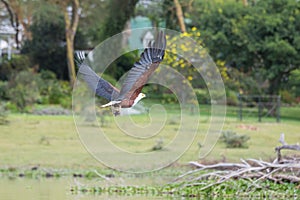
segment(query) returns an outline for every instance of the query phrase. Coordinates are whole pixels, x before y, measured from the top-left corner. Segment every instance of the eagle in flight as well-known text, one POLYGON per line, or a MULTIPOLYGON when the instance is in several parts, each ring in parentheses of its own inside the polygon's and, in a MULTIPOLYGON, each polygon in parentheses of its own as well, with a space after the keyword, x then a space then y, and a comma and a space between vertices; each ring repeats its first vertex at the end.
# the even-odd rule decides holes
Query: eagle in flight
POLYGON ((139 61, 135 62, 133 66, 129 71, 122 86, 121 91, 108 82, 96 74, 88 65, 84 63, 85 56, 83 52, 77 52, 75 56, 75 61, 79 66, 79 72, 83 77, 84 80, 88 85, 97 95, 106 99, 110 102, 100 107, 106 107, 111 106, 113 111, 113 115, 120 115, 120 108, 129 108, 133 106, 146 96, 145 94, 141 93, 142 88, 147 82, 152 73, 156 70, 162 60, 163 60, 166 46, 166 36, 161 30, 156 37, 155 41, 150 41, 147 48, 146 47, 140 57, 139 61))

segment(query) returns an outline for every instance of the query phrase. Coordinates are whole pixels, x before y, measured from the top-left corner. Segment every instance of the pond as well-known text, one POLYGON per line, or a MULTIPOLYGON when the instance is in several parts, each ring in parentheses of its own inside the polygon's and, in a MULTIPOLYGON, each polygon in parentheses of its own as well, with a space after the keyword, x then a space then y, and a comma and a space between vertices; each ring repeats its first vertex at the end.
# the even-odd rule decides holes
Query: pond
MULTIPOLYGON (((7 200, 20 200, 18 199, 27 200, 37 200, 35 199, 42 200, 79 200, 114 199, 121 199, 126 197, 114 195, 110 195, 104 194, 100 195, 88 194, 73 194, 70 190, 71 186, 75 184, 73 179, 69 178, 49 179, 26 179, 20 178, 10 179, 4 178, 6 179, 0 179, 0 199, 7 200)), ((140 199, 138 196, 130 199, 140 199)))
POLYGON ((78 179, 70 178, 43 178, 39 179, 23 178, 15 178, 11 179, 6 177, 4 178, 0 178, 0 199, 7 200, 20 200, 18 199, 27 200, 31 200, 35 199, 42 200, 83 200, 110 199, 114 200, 125 199, 157 199, 158 197, 153 196, 149 195, 145 196, 137 195, 131 195, 103 194, 78 193, 76 194, 72 193, 71 190, 72 186, 81 184, 85 185, 86 183, 95 185, 104 185, 103 181, 101 182, 93 180, 78 179))
POLYGON ((198 187, 188 187, 182 188, 178 184, 175 188, 165 183, 175 179, 168 176, 143 176, 137 175, 129 177, 116 175, 111 178, 104 177, 94 178, 89 178, 69 176, 63 176, 59 178, 52 177, 50 178, 41 177, 33 178, 22 177, 0 176, 0 199, 7 200, 54 200, 85 200, 108 199, 114 200, 131 199, 133 200, 138 199, 202 199, 246 199, 250 198, 261 199, 299 199, 299 190, 297 185, 289 184, 276 184, 272 182, 264 182, 260 183, 262 187, 267 186, 266 190, 257 188, 254 190, 246 192, 245 188, 248 182, 244 180, 227 181, 230 182, 215 186, 211 190, 199 192, 198 187), (179 189, 177 194, 177 189, 179 189))

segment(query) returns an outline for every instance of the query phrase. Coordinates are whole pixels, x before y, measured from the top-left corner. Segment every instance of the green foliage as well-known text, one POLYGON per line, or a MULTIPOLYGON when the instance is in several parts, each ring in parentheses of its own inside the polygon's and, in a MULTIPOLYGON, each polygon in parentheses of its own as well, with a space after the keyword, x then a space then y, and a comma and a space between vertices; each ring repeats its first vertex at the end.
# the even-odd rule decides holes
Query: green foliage
POLYGON ((201 104, 208 104, 210 101, 210 97, 208 91, 209 90, 203 89, 197 89, 193 90, 195 91, 197 98, 197 99, 200 105, 201 104))
POLYGON ((133 51, 123 55, 118 58, 113 62, 110 64, 109 68, 106 69, 105 74, 106 74, 112 77, 117 80, 118 80, 127 72, 131 69, 135 61, 139 60, 138 59, 137 51, 133 51))
POLYGON ((105 22, 106 18, 109 13, 107 12, 108 8, 109 1, 102 1, 87 0, 83 1, 80 1, 80 3, 81 13, 77 31, 75 37, 75 49, 89 49, 93 48, 101 42, 101 30, 103 30, 103 23, 105 22))
POLYGON ((39 76, 30 71, 21 71, 21 72, 17 74, 11 78, 8 84, 8 91, 9 89, 8 95, 11 102, 11 103, 16 105, 19 110, 23 112, 24 111, 34 104, 40 97, 38 84, 39 80, 39 76))
POLYGON ((64 18, 62 14, 59 9, 52 5, 45 4, 45 5, 40 7, 35 13, 33 17, 33 23, 30 28, 32 35, 32 40, 26 40, 22 48, 22 52, 29 55, 32 59, 34 63, 39 65, 40 70, 50 70, 54 72, 59 79, 67 79, 68 75, 65 44, 65 31, 64 18))
POLYGON ((48 94, 49 96, 49 103, 52 104, 59 104, 61 99, 66 94, 68 94, 68 89, 70 88, 68 84, 69 83, 63 82, 55 82, 54 84, 53 82, 51 89, 48 94))
POLYGON ((31 112, 31 108, 37 103, 42 104, 59 104, 66 108, 70 108, 72 100, 72 92, 68 82, 66 81, 60 81, 55 78, 55 74, 50 71, 43 71, 40 73, 34 73, 31 71, 22 71, 10 78, 8 82, 0 82, 0 88, 1 98, 8 100, 7 108, 12 111, 31 112))
POLYGON ((121 0, 123 1, 115 0, 111 0, 110 2, 109 0, 108 12, 109 14, 105 20, 105 21, 102 27, 101 34, 101 40, 103 40, 114 35, 119 33, 123 31, 126 24, 126 23, 134 13, 135 5, 137 4, 138 0, 121 0))
POLYGON ((226 91, 226 97, 227 105, 235 106, 238 105, 238 101, 237 92, 229 89, 227 90, 226 91))
POLYGON ((8 98, 8 97, 7 82, 5 81, 0 81, 0 101, 2 99, 3 100, 7 100, 8 98))
POLYGON ((165 4, 161 1, 152 1, 150 4, 145 7, 143 4, 138 3, 135 9, 135 15, 138 16, 144 16, 150 19, 151 22, 154 27, 160 27, 165 20, 164 16, 165 14, 164 6, 162 5, 165 4))
MULTIPOLYGON (((227 71, 228 78, 224 80, 225 85, 228 91, 229 90, 235 91, 235 93, 250 94, 262 94, 263 90, 266 86, 259 85, 259 81, 256 81, 254 77, 249 74, 246 74, 234 68, 229 68, 227 71)), ((231 94, 227 92, 227 96, 231 94)), ((230 102, 228 103, 232 103, 234 102, 230 102)))
POLYGON ((299 56, 300 50, 300 32, 298 31, 300 27, 300 3, 294 0, 266 0, 264 1, 257 1, 249 6, 245 7, 240 3, 223 1, 219 3, 204 1, 198 1, 195 6, 194 13, 190 15, 193 21, 193 25, 199 27, 205 44, 209 49, 211 54, 214 58, 226 61, 226 65, 237 69, 251 76, 261 85, 267 80, 269 82, 268 93, 273 94, 277 93, 285 80, 288 78, 291 72, 300 67, 300 60, 299 56))
POLYGON ((71 88, 68 81, 61 81, 57 80, 54 73, 50 71, 42 71, 40 74, 39 89, 41 97, 41 102, 39 103, 46 104, 59 104, 63 106, 65 108, 70 108, 71 106, 71 98, 72 94, 71 88))
POLYGON ((250 138, 249 136, 245 135, 237 135, 235 132, 231 131, 223 131, 220 140, 225 143, 227 148, 245 148, 247 147, 246 143, 250 138))
POLYGON ((283 103, 286 103, 291 104, 295 102, 296 100, 296 99, 292 94, 290 91, 286 90, 281 90, 280 93, 281 99, 283 103))
MULTIPOLYGON (((284 86, 284 90, 289 91, 291 96, 293 96, 295 98, 300 97, 300 69, 298 69, 291 72, 291 75, 290 75, 288 80, 284 86)), ((282 93, 281 91, 281 95, 283 95, 282 93)))
POLYGON ((9 120, 7 119, 8 115, 8 111, 5 104, 2 102, 0 102, 0 125, 5 125, 9 123, 9 120))
POLYGON ((299 195, 299 190, 297 190, 297 184, 285 183, 275 183, 270 180, 259 179, 259 181, 255 181, 255 188, 253 185, 254 180, 248 179, 242 179, 230 180, 217 184, 215 178, 208 178, 199 180, 199 177, 193 177, 193 181, 175 183, 167 184, 160 186, 132 186, 128 185, 122 186, 115 185, 103 187, 99 186, 91 186, 82 185, 80 186, 76 185, 71 188, 71 192, 74 194, 89 194, 112 195, 121 199, 129 196, 136 197, 140 199, 147 199, 151 198, 162 199, 167 198, 174 199, 288 199, 293 198, 299 195), (198 185, 209 185, 211 184, 215 184, 215 185, 204 190, 198 185))
POLYGON ((14 53, 11 60, 3 59, 1 63, 0 61, 0 80, 2 80, 7 81, 10 77, 11 75, 19 72, 20 71, 29 69, 31 67, 31 63, 29 57, 25 55, 19 54, 21 55, 16 55, 14 53))
POLYGON ((16 106, 17 105, 11 102, 9 100, 6 104, 6 108, 11 112, 15 113, 19 111, 18 107, 16 106))

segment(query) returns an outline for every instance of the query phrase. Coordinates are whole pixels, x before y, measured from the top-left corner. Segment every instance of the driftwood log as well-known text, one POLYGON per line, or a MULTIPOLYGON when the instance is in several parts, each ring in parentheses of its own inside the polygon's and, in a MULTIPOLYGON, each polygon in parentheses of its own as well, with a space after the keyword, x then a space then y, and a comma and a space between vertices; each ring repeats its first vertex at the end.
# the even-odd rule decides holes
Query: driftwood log
POLYGON ((298 156, 283 159, 281 154, 281 150, 286 149, 300 151, 300 147, 298 144, 292 145, 288 145, 284 140, 284 135, 282 134, 279 141, 281 142, 282 146, 276 147, 275 150, 277 153, 277 158, 272 162, 268 162, 261 160, 253 159, 249 159, 245 160, 241 159, 241 163, 221 163, 206 165, 193 161, 189 162, 190 166, 191 165, 197 168, 178 177, 174 182, 183 181, 187 184, 184 186, 192 186, 196 185, 201 187, 200 190, 204 190, 211 187, 222 183, 227 181, 231 179, 245 179, 251 181, 250 186, 258 187, 257 182, 261 180, 269 180, 278 183, 288 182, 293 183, 300 183, 300 159, 298 156), (212 179, 216 180, 212 183, 204 186, 201 180, 212 179), (207 169, 210 172, 206 172, 207 169))
POLYGON ((275 148, 275 150, 277 153, 277 159, 274 161, 278 163, 283 163, 287 161, 283 160, 282 159, 281 150, 285 149, 287 150, 291 150, 300 151, 300 145, 298 144, 290 145, 286 143, 284 138, 284 134, 282 133, 280 137, 279 141, 282 145, 283 146, 279 146, 275 148))

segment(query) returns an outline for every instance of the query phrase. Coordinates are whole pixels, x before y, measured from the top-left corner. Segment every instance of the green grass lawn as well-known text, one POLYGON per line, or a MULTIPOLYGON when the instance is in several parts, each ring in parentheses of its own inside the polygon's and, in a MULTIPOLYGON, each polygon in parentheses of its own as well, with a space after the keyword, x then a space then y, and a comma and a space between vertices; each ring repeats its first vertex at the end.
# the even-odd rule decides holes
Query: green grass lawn
MULTIPOLYGON (((0 167, 10 167, 8 166, 22 167, 39 165, 44 167, 59 168, 82 169, 87 169, 95 167, 103 168, 104 166, 88 153, 84 146, 80 141, 74 121, 73 116, 40 116, 21 114, 12 114, 8 117, 10 124, 0 126, 0 167)), ((200 118, 199 128, 195 138, 192 138, 194 129, 188 129, 196 124, 194 124, 196 116, 185 114, 186 119, 183 131, 186 136, 181 139, 182 143, 186 142, 193 141, 191 146, 184 153, 176 163, 185 164, 190 161, 198 160, 204 162, 219 161, 238 162, 241 158, 245 159, 252 158, 269 160, 275 158, 274 147, 280 145, 278 140, 281 133, 285 133, 286 142, 293 144, 300 142, 299 123, 298 118, 299 108, 282 108, 282 113, 293 113, 294 117, 288 117, 282 118, 281 123, 275 123, 275 119, 260 123, 255 118, 242 122, 238 121, 236 116, 229 115, 224 123, 223 130, 229 130, 234 131, 238 134, 245 134, 251 137, 248 143, 248 148, 236 149, 225 148, 225 144, 218 142, 211 151, 205 158, 199 159, 199 143, 203 143, 206 134, 209 127, 209 115, 205 114, 205 107, 202 108, 203 114, 200 118)), ((148 115, 140 115, 129 118, 118 118, 116 124, 113 118, 109 117, 106 118, 107 125, 101 129, 110 140, 118 146, 130 152, 139 153, 149 152, 157 143, 158 139, 163 139, 165 145, 173 141, 180 126, 180 114, 173 111, 170 116, 161 115, 156 111, 150 119, 148 115), (136 124, 140 125, 134 133, 134 137, 144 137, 147 139, 142 140, 120 133, 120 127, 126 129, 127 119, 131 120, 136 124), (165 120, 165 126, 161 129, 155 125, 161 126, 160 122, 165 120), (155 124, 151 128, 141 129, 147 126, 151 123, 155 124), (151 135, 151 130, 158 134, 151 135)), ((97 123, 89 123, 83 125, 88 131, 98 130, 97 123)), ((114 159, 123 159, 118 157, 112 152, 101 147, 104 154, 114 159)), ((168 148, 164 151, 176 152, 176 149, 168 148)), ((229 114, 234 112, 232 108, 229 108, 229 114)), ((133 130, 129 127, 129 132, 133 130)))

